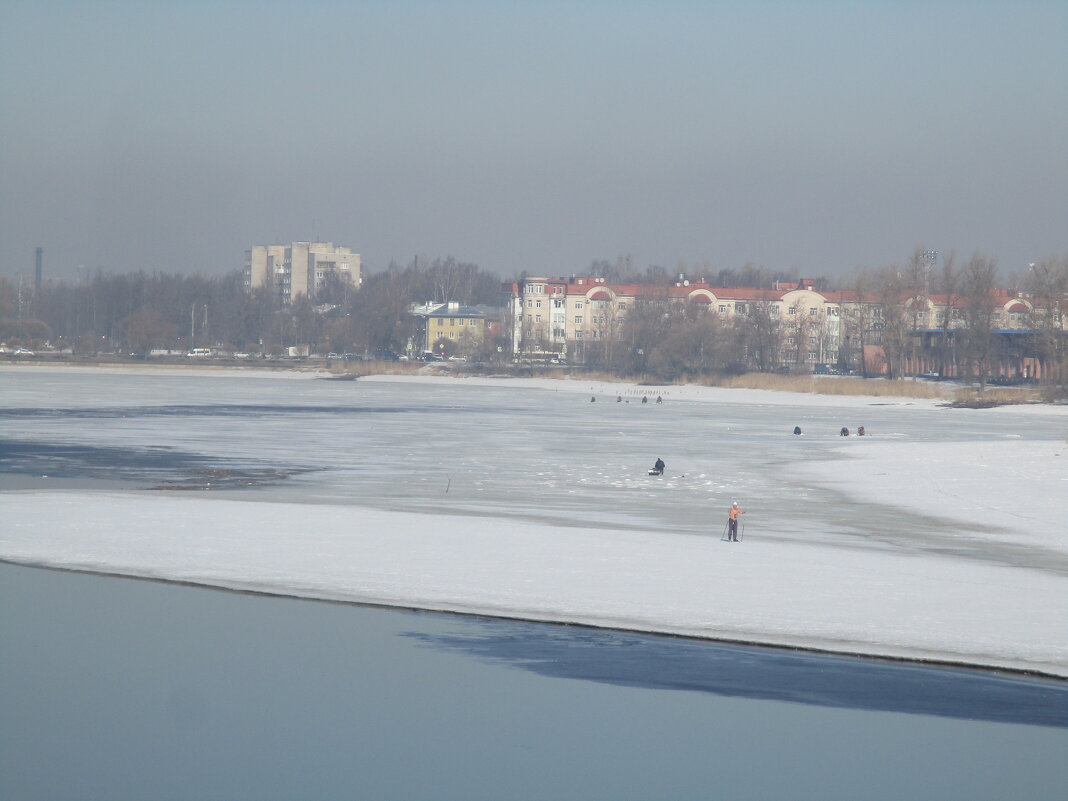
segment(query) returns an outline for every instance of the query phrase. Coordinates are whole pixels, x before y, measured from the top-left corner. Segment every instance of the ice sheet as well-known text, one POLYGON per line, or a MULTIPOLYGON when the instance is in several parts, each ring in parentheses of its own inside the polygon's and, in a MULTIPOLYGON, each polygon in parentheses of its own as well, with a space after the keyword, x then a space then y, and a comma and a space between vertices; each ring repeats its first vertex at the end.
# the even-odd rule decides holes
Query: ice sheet
POLYGON ((21 490, 1 494, 0 559, 323 598, 558 621, 1068 674, 1068 517, 1065 513, 1065 408, 997 410, 995 414, 938 408, 937 404, 846 399, 688 387, 654 388, 567 382, 419 379, 354 382, 280 382, 271 377, 185 376, 119 383, 59 372, 38 385, 4 372, 6 406, 20 410, 0 422, 4 438, 159 449, 272 463, 297 462, 316 469, 270 489, 221 492, 21 490), (749 510, 743 543, 721 541, 723 512, 735 496, 749 510), (870 438, 837 438, 837 425, 868 425, 870 438), (669 463, 665 479, 649 479, 643 471, 659 454, 669 463), (639 403, 646 393, 663 394, 664 406, 639 403), (58 390, 79 402, 53 408, 58 390), (797 420, 806 431, 801 438, 788 433, 797 420))

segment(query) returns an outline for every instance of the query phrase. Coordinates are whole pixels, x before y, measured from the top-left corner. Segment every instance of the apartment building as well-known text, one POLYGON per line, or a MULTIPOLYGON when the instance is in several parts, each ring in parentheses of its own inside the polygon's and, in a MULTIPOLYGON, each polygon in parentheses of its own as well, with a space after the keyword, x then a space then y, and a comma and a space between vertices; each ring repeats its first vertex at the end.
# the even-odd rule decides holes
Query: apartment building
MULTIPOLYGON (((879 347, 886 324, 883 314, 887 312, 886 299, 847 290, 817 291, 813 280, 777 284, 774 288, 714 287, 702 280, 692 281, 683 276, 669 285, 611 284, 601 277, 567 277, 529 277, 503 285, 511 314, 513 354, 534 356, 581 352, 575 347, 584 342, 608 339, 617 335, 628 310, 641 301, 658 301, 696 304, 726 321, 744 317, 768 319, 779 332, 779 364, 797 366, 862 359, 864 347, 879 347)), ((917 292, 899 299, 911 332, 922 343, 921 333, 943 333, 964 326, 963 299, 917 292)), ((997 333, 1004 338, 1028 334, 1042 310, 1021 294, 999 290, 990 296, 992 319, 997 333)), ((912 356, 908 368, 921 371, 932 366, 912 356)), ((1063 330, 1063 322, 1057 314, 1057 325, 1063 330)))
POLYGON ((417 345, 424 352, 440 352, 440 345, 445 342, 450 343, 456 352, 466 355, 468 351, 481 347, 486 335, 487 325, 486 315, 476 308, 463 305, 457 302, 429 303, 412 308, 411 312, 421 323, 417 332, 417 345))
POLYGON ((268 286, 275 288, 283 302, 289 303, 302 295, 315 299, 323 287, 337 283, 357 290, 362 282, 360 254, 352 253, 350 248, 326 242, 294 242, 287 245, 256 245, 245 252, 244 280, 247 290, 268 286))

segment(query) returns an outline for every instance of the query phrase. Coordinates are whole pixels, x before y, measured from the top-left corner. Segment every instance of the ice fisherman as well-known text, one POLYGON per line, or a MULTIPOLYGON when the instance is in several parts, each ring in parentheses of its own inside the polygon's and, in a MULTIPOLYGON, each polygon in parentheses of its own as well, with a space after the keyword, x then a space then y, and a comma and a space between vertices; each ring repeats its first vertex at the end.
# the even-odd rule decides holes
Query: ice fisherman
POLYGON ((800 426, 795 426, 793 430, 793 434, 796 435, 801 435, 802 433, 800 426))
POLYGON ((659 457, 655 462, 650 474, 655 475, 663 475, 664 470, 666 466, 663 460, 659 457))
POLYGON ((738 542, 738 516, 746 512, 739 507, 738 502, 733 502, 728 512, 728 541, 738 542))

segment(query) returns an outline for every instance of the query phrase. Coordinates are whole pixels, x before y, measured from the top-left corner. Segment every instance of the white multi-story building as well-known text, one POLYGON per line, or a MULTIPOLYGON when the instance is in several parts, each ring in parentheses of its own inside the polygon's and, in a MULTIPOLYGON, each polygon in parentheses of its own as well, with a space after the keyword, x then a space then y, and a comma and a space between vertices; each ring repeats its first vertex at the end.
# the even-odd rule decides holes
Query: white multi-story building
POLYGON ((294 242, 288 245, 257 245, 246 251, 244 269, 245 285, 249 290, 273 285, 283 302, 290 303, 302 294, 314 299, 322 287, 337 282, 354 289, 359 288, 362 281, 360 255, 353 253, 350 248, 322 242, 294 242))
MULTIPOLYGON (((511 313, 513 354, 536 357, 581 352, 581 343, 616 338, 629 309, 646 300, 696 304, 725 320, 765 317, 777 333, 777 362, 794 367, 868 359, 867 348, 880 348, 886 323, 887 299, 846 290, 817 290, 812 280, 777 284, 775 288, 713 287, 704 281, 693 281, 682 278, 668 285, 612 284, 600 277, 528 277, 503 285, 511 313)), ((926 356, 922 347, 906 359, 909 371, 926 371, 945 356, 934 359, 929 354, 932 337, 959 329, 963 324, 962 298, 912 291, 894 301, 906 314, 908 334, 928 350, 926 356)), ((1034 309, 1032 298, 998 289, 991 293, 989 301, 995 330, 1006 341, 1028 335, 1037 318, 1053 314, 1055 329, 1064 332, 1065 324, 1058 310, 1034 309)))

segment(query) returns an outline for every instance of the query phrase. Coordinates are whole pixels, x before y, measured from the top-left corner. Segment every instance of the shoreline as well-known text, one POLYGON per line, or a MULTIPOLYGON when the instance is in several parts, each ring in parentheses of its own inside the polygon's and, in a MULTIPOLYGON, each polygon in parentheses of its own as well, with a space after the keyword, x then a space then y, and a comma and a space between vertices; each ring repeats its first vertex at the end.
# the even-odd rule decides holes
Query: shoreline
POLYGON ((233 594, 371 609, 391 610, 452 617, 508 621, 599 631, 616 632, 715 644, 765 648, 784 651, 929 667, 940 667, 1032 679, 1068 682, 1068 675, 1030 668, 969 662, 946 659, 830 649, 807 645, 769 642, 758 640, 715 637, 686 633, 573 621, 551 620, 542 618, 401 604, 282 592, 275 590, 228 586, 197 581, 18 561, 0 557, 0 563, 30 569, 95 576, 102 578, 137 581, 233 594))
MULTIPOLYGON (((543 374, 518 375, 507 372, 468 371, 462 365, 455 369, 451 363, 411 363, 345 362, 343 369, 328 361, 294 363, 281 360, 215 363, 195 361, 102 360, 94 361, 10 359, 0 362, 0 372, 17 369, 98 372, 122 374, 265 378, 312 379, 342 382, 369 381, 423 382, 444 381, 489 386, 504 386, 512 382, 519 386, 587 391, 578 387, 586 383, 595 392, 632 398, 644 395, 673 395, 687 397, 706 391, 726 393, 717 400, 728 401, 731 393, 754 392, 770 397, 789 396, 791 403, 803 402, 842 405, 929 404, 934 406, 989 411, 1009 409, 1068 410, 1068 403, 1043 401, 1033 397, 1027 400, 992 400, 979 404, 954 400, 952 389, 961 390, 966 384, 947 382, 933 385, 918 378, 904 378, 890 384, 880 377, 794 376, 795 380, 814 380, 818 382, 857 382, 851 391, 821 392, 817 389, 774 386, 733 386, 686 383, 655 383, 614 377, 601 373, 573 374, 566 369, 545 368, 543 374), (911 385, 926 387, 936 386, 939 393, 919 392, 915 394, 881 391, 886 387, 903 388, 911 385)), ((773 385, 779 375, 753 373, 748 375, 767 378, 773 385)), ((840 383, 827 383, 828 387, 843 388, 840 383)), ((996 387, 988 387, 990 394, 1001 390, 996 387)))

